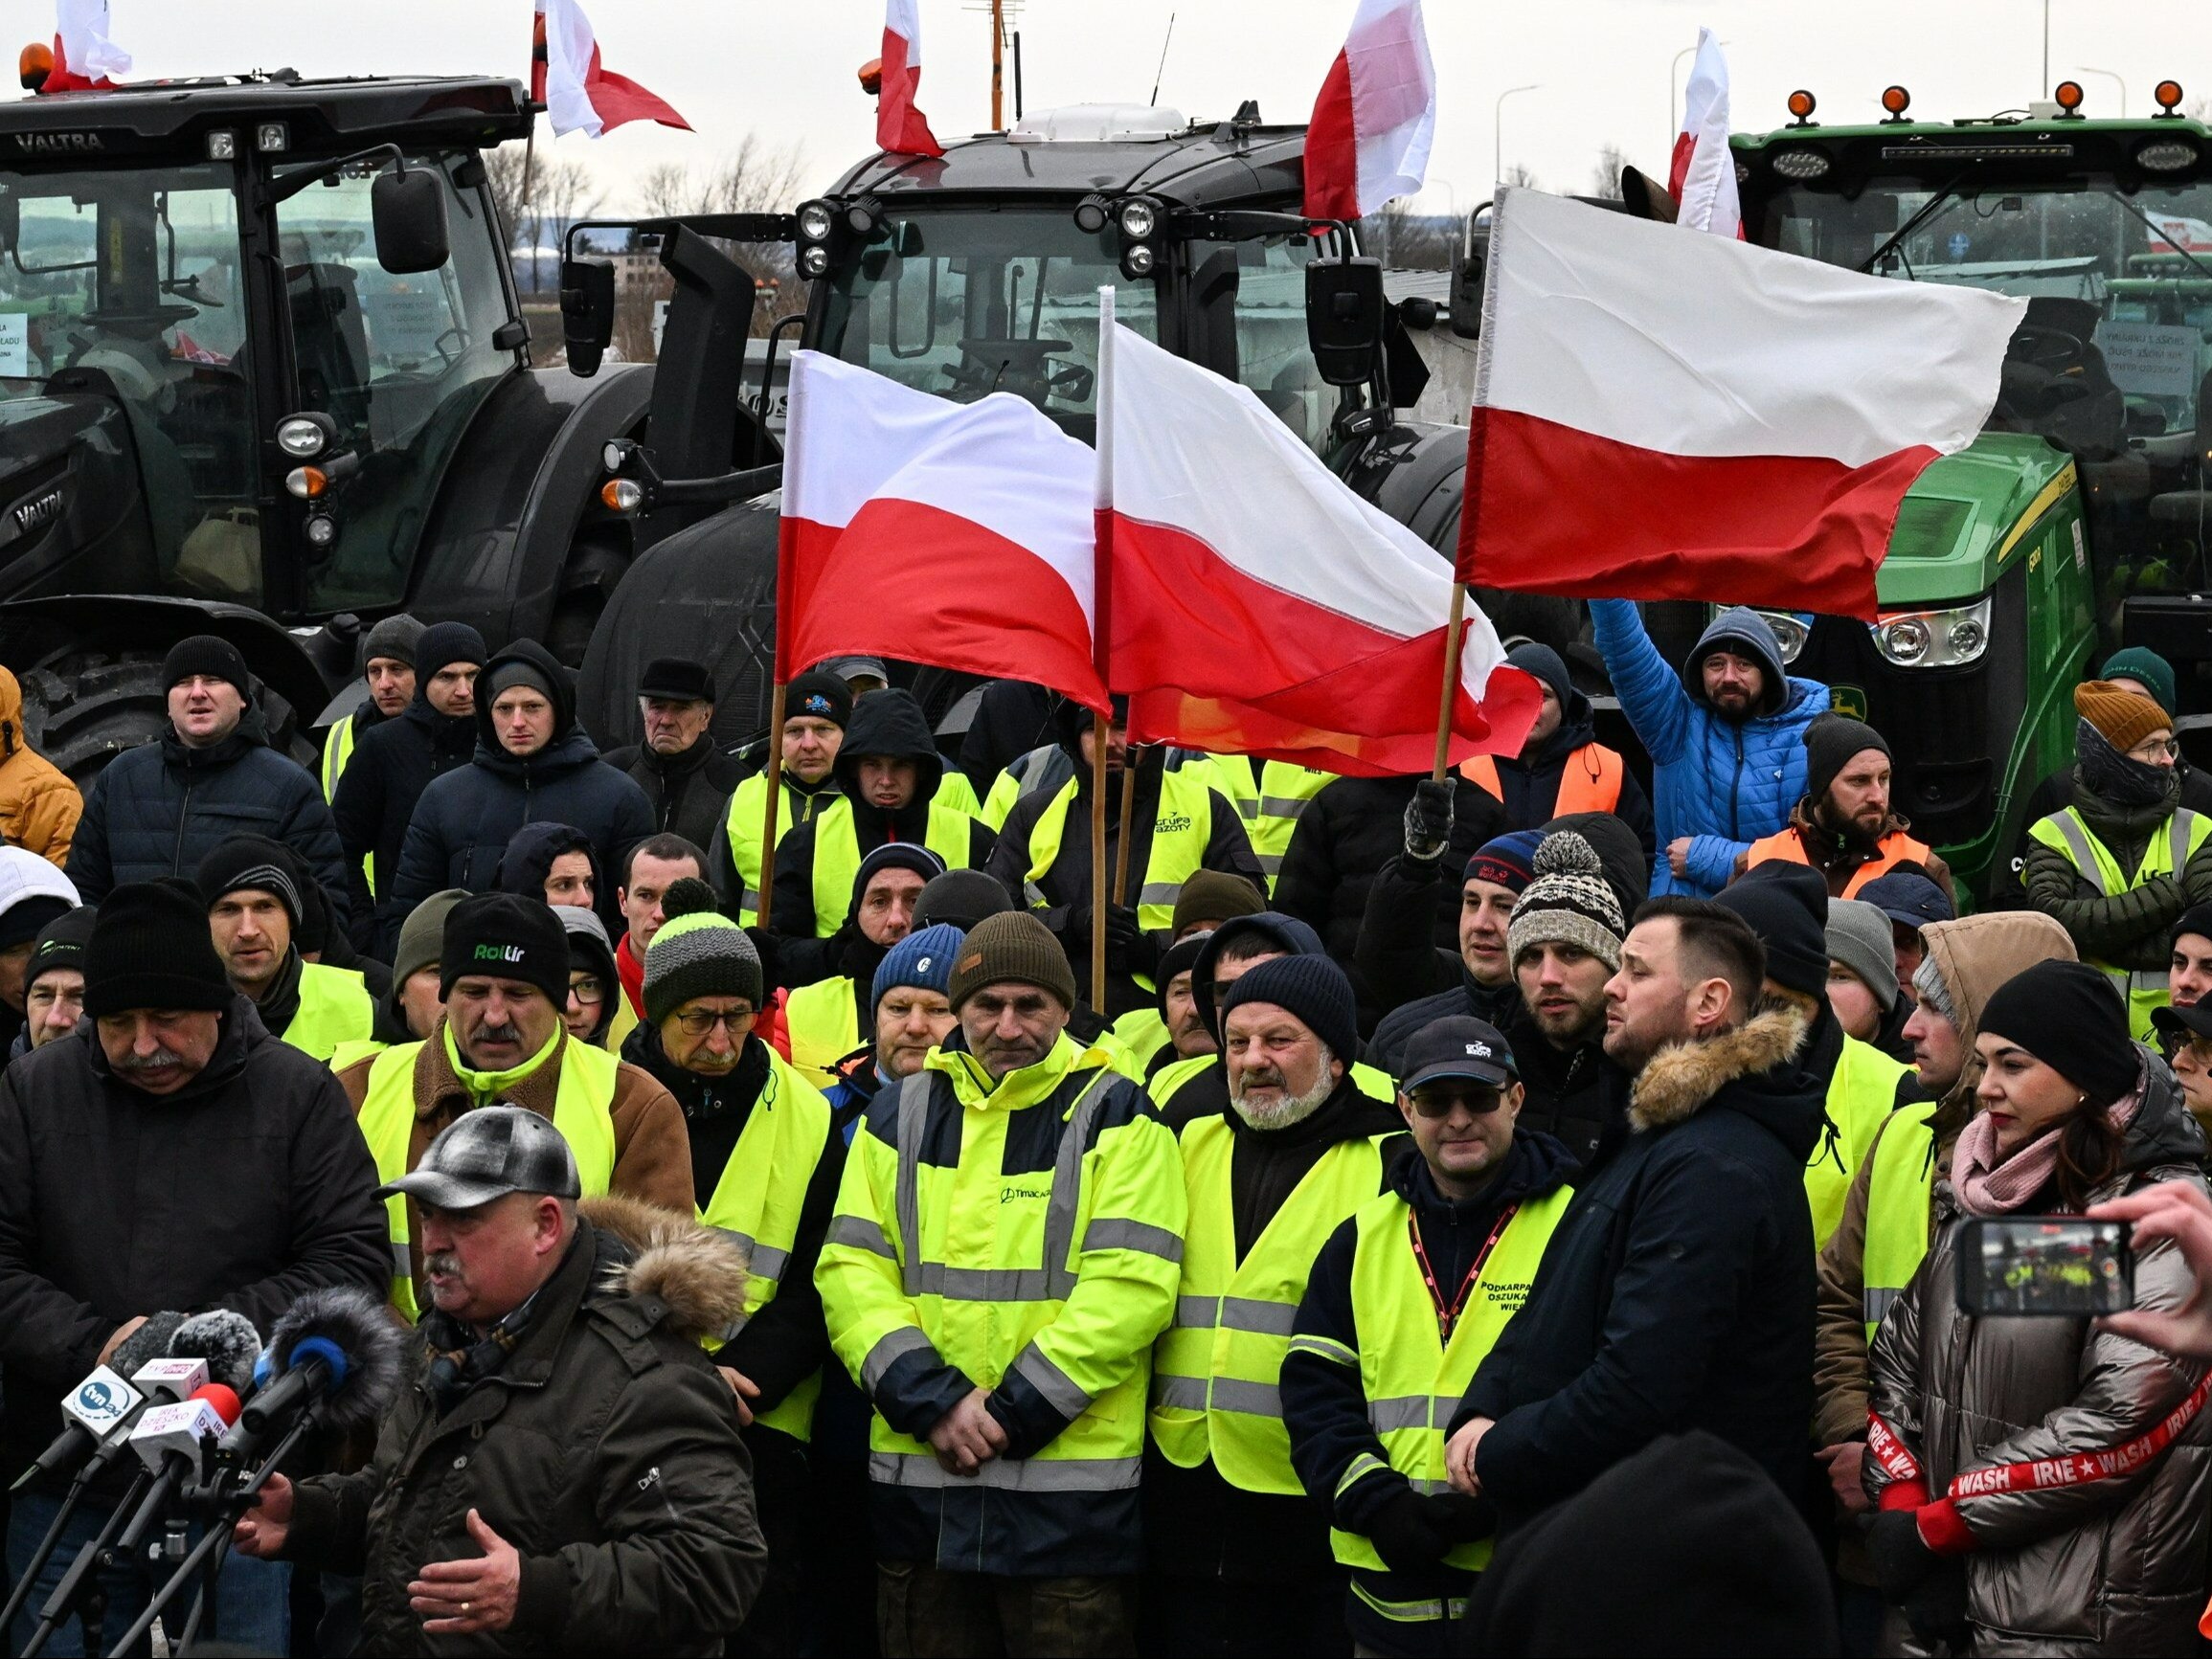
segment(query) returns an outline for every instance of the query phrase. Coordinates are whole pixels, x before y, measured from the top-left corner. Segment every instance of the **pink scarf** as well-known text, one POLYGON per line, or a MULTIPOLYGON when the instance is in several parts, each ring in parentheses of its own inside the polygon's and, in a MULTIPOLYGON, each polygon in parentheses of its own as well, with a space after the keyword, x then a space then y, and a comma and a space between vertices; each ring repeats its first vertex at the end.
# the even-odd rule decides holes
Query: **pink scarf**
MULTIPOLYGON (((1962 1209, 1970 1216, 1994 1217, 2017 1210, 2041 1192, 2053 1177, 2058 1162, 2063 1126, 2049 1130, 1999 1160, 1995 1123, 1986 1111, 1979 1111, 1962 1131, 1952 1155, 1952 1181, 1962 1209)), ((2136 1087, 2108 1110, 2108 1121, 2116 1130, 2124 1130, 2140 1108, 2144 1090, 2140 1080, 2136 1087)))

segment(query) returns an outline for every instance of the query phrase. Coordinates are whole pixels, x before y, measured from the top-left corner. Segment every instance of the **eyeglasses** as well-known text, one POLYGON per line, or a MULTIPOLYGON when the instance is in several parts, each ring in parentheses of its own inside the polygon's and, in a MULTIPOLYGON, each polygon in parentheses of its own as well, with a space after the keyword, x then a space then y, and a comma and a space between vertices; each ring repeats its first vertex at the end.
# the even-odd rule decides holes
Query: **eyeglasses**
POLYGON ((1503 1090, 1494 1087, 1473 1087, 1434 1092, 1425 1088, 1409 1096, 1416 1114, 1424 1119, 1433 1121, 1445 1119, 1457 1108, 1464 1106, 1472 1115, 1484 1115, 1499 1109, 1502 1105, 1503 1090))
POLYGON ((2163 741, 2147 741, 2125 752, 2128 758, 2149 764, 2154 764, 2161 759, 2172 760, 2179 758, 2180 751, 2178 741, 2167 740, 2163 741))
POLYGON ((2183 1032, 2167 1036, 2163 1043, 2163 1051, 2170 1064, 2185 1051, 2200 1069, 2212 1070, 2212 1037, 2194 1032, 2183 1032))
POLYGON ((583 975, 571 977, 569 992, 580 1004, 591 1005, 602 1003, 606 994, 603 980, 595 975, 583 975))
POLYGON ((718 1025, 725 1027, 733 1038, 745 1037, 756 1013, 749 1008, 731 1012, 687 1009, 675 1016, 679 1028, 688 1037, 705 1037, 718 1025))

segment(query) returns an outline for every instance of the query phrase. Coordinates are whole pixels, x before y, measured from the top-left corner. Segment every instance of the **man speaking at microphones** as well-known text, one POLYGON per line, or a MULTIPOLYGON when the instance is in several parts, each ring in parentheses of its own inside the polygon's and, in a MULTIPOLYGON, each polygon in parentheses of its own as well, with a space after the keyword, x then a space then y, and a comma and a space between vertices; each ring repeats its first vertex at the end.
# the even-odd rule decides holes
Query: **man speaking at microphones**
MULTIPOLYGON (((58 1403, 101 1363, 126 1377, 166 1351, 184 1312, 226 1307, 266 1331, 306 1290, 347 1285, 380 1293, 391 1272, 372 1161, 334 1077, 322 1065, 273 1038, 225 976, 197 890, 167 881, 125 885, 110 893, 84 950, 85 1018, 74 1031, 25 1055, 0 1077, 0 1361, 8 1379, 0 1425, 0 1484, 11 1482, 46 1448, 62 1424, 58 1403)), ((253 1567, 225 1570, 216 1618, 224 1639, 285 1652, 287 1626, 282 1575, 253 1567)), ((21 1572, 57 1512, 67 1471, 56 1471, 14 1494, 7 1536, 11 1581, 21 1572)), ((124 1483, 120 1463, 78 1509, 26 1604, 34 1613, 85 1540, 97 1533, 124 1483)), ((125 1564, 107 1575, 104 1651, 145 1604, 139 1575, 125 1564)), ((75 1623, 56 1632, 46 1652, 80 1653, 75 1623)))
POLYGON ((422 1369, 384 1420, 373 1460, 357 1474, 270 1480, 233 1534, 238 1554, 363 1576, 360 1653, 519 1653, 719 1654, 751 1607, 766 1564, 733 1396, 699 1343, 729 1329, 745 1308, 742 1252, 688 1216, 604 1197, 577 1211, 582 1183, 569 1144, 552 1121, 527 1109, 493 1104, 463 1113, 433 1140, 415 1169, 378 1191, 405 1193, 420 1211, 424 1279, 433 1306, 419 1323, 422 1369))

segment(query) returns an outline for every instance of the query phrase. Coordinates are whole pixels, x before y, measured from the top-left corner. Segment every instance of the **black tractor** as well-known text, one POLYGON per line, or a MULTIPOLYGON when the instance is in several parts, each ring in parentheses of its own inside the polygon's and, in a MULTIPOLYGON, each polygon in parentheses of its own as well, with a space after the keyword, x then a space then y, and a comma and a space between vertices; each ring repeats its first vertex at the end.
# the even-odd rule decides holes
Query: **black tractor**
MULTIPOLYGON (((1439 321, 1433 302, 1386 303, 1380 263, 1360 254, 1355 228, 1302 213, 1304 126, 1265 125, 1250 102, 1229 121, 1199 122, 1152 106, 1088 105, 1029 115, 1010 129, 954 144, 940 160, 877 153, 792 214, 645 223, 677 276, 677 310, 711 311, 704 273, 726 258, 716 241, 784 241, 812 292, 795 342, 957 402, 1005 390, 1027 397, 1074 437, 1095 437, 1099 286, 1114 285, 1117 320, 1254 392, 1357 491, 1447 554, 1456 540, 1467 450, 1465 428, 1402 421, 1429 377, 1409 331, 1439 321)), ((717 479, 683 474, 658 441, 611 448, 608 495, 641 516, 641 549, 584 661, 580 707, 602 740, 635 741, 639 716, 631 690, 645 659, 667 652, 692 653, 713 665, 721 693, 716 734, 734 743, 765 729, 774 623, 777 521, 773 443, 761 433, 745 469, 717 479)), ((612 270, 588 257, 563 264, 571 369, 585 371, 613 330, 612 270)), ((1500 631, 1566 638, 1575 626, 1572 607, 1551 599, 1489 599, 1500 631)), ((716 407, 767 408, 768 375, 740 391, 734 358, 702 369, 716 407)), ((957 676, 915 677, 933 715, 945 716, 967 687, 957 676)), ((672 311, 663 360, 698 349, 672 311)))
POLYGON ((491 644, 531 635, 576 662, 631 555, 633 525, 599 503, 602 445, 644 430, 656 377, 635 367, 589 380, 530 369, 527 331, 482 153, 528 135, 532 115, 520 83, 497 78, 306 79, 280 73, 33 97, 0 106, 0 658, 23 678, 30 737, 79 777, 161 729, 160 656, 177 637, 211 630, 235 641, 264 686, 281 735, 317 724, 348 691, 360 621, 396 610, 476 624, 491 644))

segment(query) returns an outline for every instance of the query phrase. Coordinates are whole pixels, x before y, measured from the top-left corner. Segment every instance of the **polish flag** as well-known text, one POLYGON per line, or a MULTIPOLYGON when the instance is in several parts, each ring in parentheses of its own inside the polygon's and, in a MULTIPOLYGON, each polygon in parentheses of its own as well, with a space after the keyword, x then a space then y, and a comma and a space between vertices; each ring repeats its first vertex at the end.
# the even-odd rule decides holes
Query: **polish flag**
POLYGON ((547 108, 555 136, 580 130, 595 138, 632 121, 649 120, 673 128, 691 130, 688 123, 673 107, 633 79, 603 70, 593 26, 576 0, 536 0, 531 82, 531 100, 547 108))
POLYGON ((1458 566, 1465 580, 1480 586, 1567 596, 1705 599, 1875 618, 1876 579, 1902 497, 1929 462, 1971 444, 1994 406, 2008 341, 2025 317, 2026 302, 1957 285, 1879 279, 1720 236, 1692 235, 1522 188, 1501 191, 1492 221, 1458 566))
POLYGON ((779 538, 777 675, 780 682, 831 655, 874 655, 1044 684, 1098 710, 1108 706, 1102 678, 1094 663, 1095 530, 1091 508, 1094 454, 1023 398, 997 392, 970 405, 958 405, 814 351, 801 350, 792 361, 779 538))
POLYGON ((54 66, 41 89, 41 93, 112 88, 115 78, 128 74, 133 59, 109 38, 109 0, 57 0, 56 32, 54 42, 54 66))
MULTIPOLYGON (((1109 319, 1099 390, 1098 500, 1112 690, 1129 693, 1131 740, 1275 758, 1357 776, 1425 773, 1432 765, 1443 686, 1453 574, 1434 549, 1347 488, 1250 390, 1179 359, 1109 319)), ((1535 681, 1509 667, 1490 622, 1478 612, 1465 621, 1459 685, 1453 700, 1451 759, 1519 751, 1541 704, 1535 681)))
POLYGON ((918 0, 888 0, 882 43, 878 101, 877 143, 884 152, 939 157, 945 153, 914 101, 921 68, 918 0))
POLYGON ((1672 153, 1668 189, 1680 206, 1678 225, 1727 236, 1742 236, 1738 184, 1728 142, 1728 73, 1722 47, 1709 29, 1701 28, 1696 55, 1685 91, 1683 124, 1672 153))
POLYGON ((1434 137, 1436 82, 1419 0, 1361 0, 1346 41, 1329 71, 1310 119, 1304 154, 1305 183, 1303 211, 1308 217, 1354 220, 1381 210, 1389 199, 1417 192, 1423 185, 1434 137))

